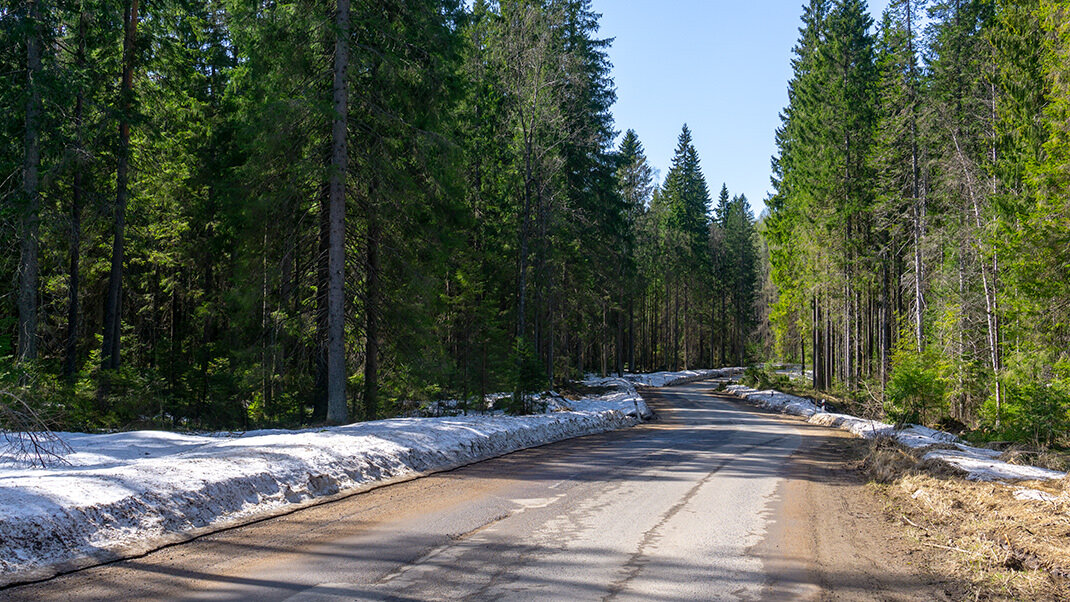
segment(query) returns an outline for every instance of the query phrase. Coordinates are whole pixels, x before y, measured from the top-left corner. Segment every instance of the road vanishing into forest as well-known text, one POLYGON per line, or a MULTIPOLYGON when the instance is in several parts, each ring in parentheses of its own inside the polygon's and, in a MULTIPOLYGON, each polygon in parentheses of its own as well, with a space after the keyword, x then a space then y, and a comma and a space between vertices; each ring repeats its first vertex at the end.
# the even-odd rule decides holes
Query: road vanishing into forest
POLYGON ((853 599, 928 600, 944 598, 940 583, 910 560, 911 546, 880 523, 879 504, 844 459, 858 452, 859 442, 840 432, 759 411, 717 394, 707 382, 662 389, 648 398, 660 419, 637 427, 560 442, 377 490, 209 536, 134 559, 69 574, 44 582, 0 591, 0 598, 36 600, 118 600, 141 599, 212 600, 580 600, 853 599))

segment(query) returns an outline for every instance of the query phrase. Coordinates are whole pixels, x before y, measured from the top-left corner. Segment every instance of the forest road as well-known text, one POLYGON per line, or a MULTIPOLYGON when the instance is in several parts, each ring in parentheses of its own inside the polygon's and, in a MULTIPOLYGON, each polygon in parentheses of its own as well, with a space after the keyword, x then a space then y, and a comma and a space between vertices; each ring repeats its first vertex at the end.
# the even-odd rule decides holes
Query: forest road
POLYGON ((708 382, 661 389, 648 397, 660 420, 629 429, 565 441, 381 489, 210 536, 134 559, 66 575, 46 582, 0 591, 0 598, 38 600, 302 600, 594 600, 845 599, 928 600, 944 598, 940 581, 920 569, 912 544, 880 518, 880 504, 845 460, 860 443, 844 434, 753 409, 717 394, 708 382))

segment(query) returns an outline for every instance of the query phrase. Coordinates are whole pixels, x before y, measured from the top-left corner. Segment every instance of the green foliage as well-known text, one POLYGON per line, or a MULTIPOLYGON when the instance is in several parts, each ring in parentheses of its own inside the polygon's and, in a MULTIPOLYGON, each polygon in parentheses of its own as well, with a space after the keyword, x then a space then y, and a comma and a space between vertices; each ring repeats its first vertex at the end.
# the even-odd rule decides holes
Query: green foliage
POLYGON ((782 390, 788 387, 790 380, 788 376, 776 373, 774 368, 771 364, 761 365, 755 364, 746 367, 740 381, 746 386, 761 390, 770 389, 782 390))
POLYGON ((998 407, 994 396, 987 399, 981 409, 983 436, 1006 441, 1027 441, 1037 446, 1065 445, 1067 436, 1070 431, 1070 362, 1064 359, 1052 363, 1050 356, 1020 353, 1011 358, 1011 366, 1001 379, 1003 398, 998 407))
POLYGON ((918 424, 930 424, 943 409, 946 386, 939 369, 939 361, 935 354, 930 352, 920 354, 907 347, 898 349, 893 357, 891 375, 884 391, 885 411, 888 417, 898 425, 911 423, 918 424))
POLYGON ((1051 383, 1031 381, 1016 381, 1008 379, 1003 384, 1005 396, 1001 407, 997 410, 994 398, 987 399, 981 410, 983 424, 988 434, 1002 440, 1028 441, 1038 446, 1047 446, 1064 441, 1070 425, 1070 387, 1066 381, 1051 383))

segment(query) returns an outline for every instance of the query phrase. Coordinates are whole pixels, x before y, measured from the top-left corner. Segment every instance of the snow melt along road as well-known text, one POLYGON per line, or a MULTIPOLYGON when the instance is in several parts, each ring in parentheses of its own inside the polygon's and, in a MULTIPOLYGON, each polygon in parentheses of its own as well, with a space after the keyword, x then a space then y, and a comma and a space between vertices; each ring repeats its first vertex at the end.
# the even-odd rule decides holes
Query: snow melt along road
POLYGON ((634 428, 575 439, 521 452, 209 536, 139 558, 67 575, 45 583, 8 589, 0 594, 17 599, 202 599, 229 600, 476 599, 536 599, 695 600, 759 596, 766 580, 761 560, 747 551, 763 540, 788 459, 803 439, 797 425, 707 396, 708 384, 699 383, 660 390, 669 407, 660 408, 660 421, 634 428))

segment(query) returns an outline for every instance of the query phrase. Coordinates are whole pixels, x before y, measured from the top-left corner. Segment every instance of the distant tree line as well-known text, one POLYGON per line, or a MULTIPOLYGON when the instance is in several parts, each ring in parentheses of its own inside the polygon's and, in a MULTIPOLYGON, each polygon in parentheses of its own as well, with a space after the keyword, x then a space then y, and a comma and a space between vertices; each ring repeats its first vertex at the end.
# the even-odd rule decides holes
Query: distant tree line
POLYGON ((840 390, 883 403, 883 410, 898 420, 955 423, 982 429, 989 437, 1055 442, 1066 435, 1070 405, 1070 150, 1070 11, 1064 2, 1045 0, 893 0, 875 28, 862 0, 811 0, 806 6, 793 60, 794 74, 777 139, 779 152, 774 161, 776 191, 764 227, 776 295, 770 315, 779 355, 808 364, 815 388, 840 390))
POLYGON ((617 149, 610 110, 615 98, 607 49, 589 0, 300 0, 276 2, 224 0, 20 0, 0 10, 0 384, 20 388, 69 428, 156 426, 187 428, 335 422, 397 414, 420 402, 445 397, 475 400, 493 391, 517 391, 515 411, 525 411, 524 393, 557 385, 584 373, 693 367, 744 361, 756 323, 757 241, 748 202, 723 190, 714 208, 686 127, 663 186, 657 187, 637 136, 629 131, 617 149))

